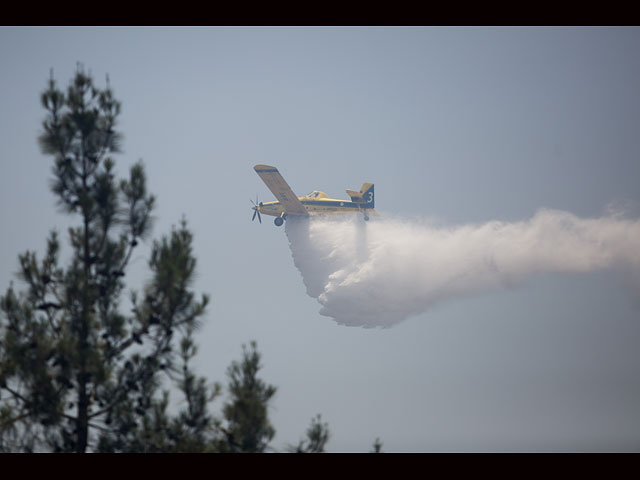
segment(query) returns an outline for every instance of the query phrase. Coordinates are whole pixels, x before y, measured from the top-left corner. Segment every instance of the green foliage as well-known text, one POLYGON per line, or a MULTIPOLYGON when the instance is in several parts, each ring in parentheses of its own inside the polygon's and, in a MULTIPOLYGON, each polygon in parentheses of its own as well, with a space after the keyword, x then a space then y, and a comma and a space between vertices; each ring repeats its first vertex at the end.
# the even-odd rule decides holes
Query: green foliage
POLYGON ((276 387, 266 384, 256 376, 261 367, 259 354, 255 342, 252 342, 250 351, 243 345, 243 357, 241 362, 233 362, 229 368, 227 373, 229 381, 228 387, 231 398, 223 407, 225 425, 219 425, 224 435, 223 439, 219 444, 220 451, 231 452, 260 453, 265 451, 275 432, 268 418, 268 403, 276 393, 276 387))
POLYGON ((373 450, 369 452, 372 453, 383 453, 382 450, 382 446, 383 444, 379 438, 376 438, 373 445, 373 450))
POLYGON ((325 453, 325 446, 329 439, 330 435, 327 423, 322 423, 320 413, 317 416, 313 418, 309 427, 306 432, 306 439, 300 441, 298 445, 294 447, 289 447, 289 451, 293 453, 325 453))
POLYGON ((217 384, 211 391, 207 386, 205 379, 196 377, 189 366, 189 362, 197 352, 192 340, 193 331, 190 327, 180 342, 182 364, 180 371, 178 386, 184 396, 186 405, 175 417, 170 417, 167 411, 169 404, 169 393, 165 390, 159 398, 154 394, 158 385, 142 382, 142 389, 138 398, 131 396, 121 403, 117 411, 109 420, 112 430, 108 432, 103 431, 99 438, 97 452, 143 452, 147 453, 160 452, 186 452, 199 453, 215 451, 214 441, 215 433, 214 419, 209 415, 207 405, 219 394, 220 388, 217 384))
POLYGON ((153 276, 140 298, 132 293, 133 312, 124 315, 119 309, 127 268, 136 245, 150 234, 154 197, 147 192, 144 166, 139 162, 130 169, 129 178, 116 181, 111 154, 119 151, 121 135, 114 130, 120 107, 108 85, 105 90, 95 86, 92 78, 79 68, 65 93, 58 89, 52 76, 41 99, 47 114, 39 140, 43 153, 54 156, 52 190, 64 212, 79 218, 79 225, 68 230, 72 258, 66 267, 59 264, 60 243, 57 232, 50 233, 45 258, 40 262, 33 251, 20 255, 20 277, 27 289, 16 294, 12 285, 0 300, 0 449, 12 451, 50 450, 83 452, 88 450, 139 451, 190 450, 192 444, 203 444, 204 432, 214 424, 206 412, 206 403, 219 392, 193 375, 187 363, 196 351, 191 339, 209 300, 204 294, 199 300, 190 289, 196 265, 192 250, 192 235, 184 221, 169 234, 153 244, 149 266, 153 276), (173 419, 167 414, 169 394, 159 392, 163 377, 168 375, 178 384, 186 398, 186 409, 173 419), (174 367, 176 352, 181 351, 183 368, 174 367))

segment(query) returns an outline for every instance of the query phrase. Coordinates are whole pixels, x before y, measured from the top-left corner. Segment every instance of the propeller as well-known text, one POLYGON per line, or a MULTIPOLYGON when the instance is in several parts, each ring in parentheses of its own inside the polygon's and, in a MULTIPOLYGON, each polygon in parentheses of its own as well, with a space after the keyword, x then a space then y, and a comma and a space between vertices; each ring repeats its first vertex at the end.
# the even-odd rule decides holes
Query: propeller
POLYGON ((254 215, 253 213, 252 221, 254 221, 256 216, 257 215, 260 225, 261 223, 261 217, 259 209, 259 206, 261 206, 261 203, 258 203, 258 198, 256 195, 256 202, 254 202, 250 198, 250 202, 254 205, 252 209, 254 210, 254 215))

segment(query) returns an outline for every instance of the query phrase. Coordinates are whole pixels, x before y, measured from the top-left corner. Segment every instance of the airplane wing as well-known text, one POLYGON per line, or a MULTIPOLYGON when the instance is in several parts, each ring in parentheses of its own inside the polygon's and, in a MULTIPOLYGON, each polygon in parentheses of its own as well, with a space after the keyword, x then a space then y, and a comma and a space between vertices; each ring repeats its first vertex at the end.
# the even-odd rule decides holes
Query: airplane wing
POLYGON ((307 211, 276 168, 268 165, 257 165, 253 168, 284 208, 285 213, 295 215, 308 215, 307 211))

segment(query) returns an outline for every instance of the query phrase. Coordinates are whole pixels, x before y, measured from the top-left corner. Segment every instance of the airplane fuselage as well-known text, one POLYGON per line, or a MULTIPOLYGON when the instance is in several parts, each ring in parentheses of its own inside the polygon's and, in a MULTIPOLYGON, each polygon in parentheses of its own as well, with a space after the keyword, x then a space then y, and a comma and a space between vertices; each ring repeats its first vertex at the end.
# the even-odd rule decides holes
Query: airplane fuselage
MULTIPOLYGON (((297 197, 309 214, 327 214, 354 213, 371 211, 371 209, 362 208, 362 205, 351 201, 326 198, 311 198, 307 196, 297 197)), ((278 217, 283 216, 284 208, 282 204, 278 201, 262 202, 258 205, 258 211, 262 214, 278 217)))

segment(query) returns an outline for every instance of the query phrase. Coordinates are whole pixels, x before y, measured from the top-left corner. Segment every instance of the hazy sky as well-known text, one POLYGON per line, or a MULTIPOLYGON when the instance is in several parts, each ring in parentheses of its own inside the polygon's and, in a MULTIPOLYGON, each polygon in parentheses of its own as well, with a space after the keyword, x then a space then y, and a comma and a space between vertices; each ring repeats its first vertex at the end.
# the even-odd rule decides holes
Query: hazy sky
MULTIPOLYGON (((638 295, 616 271, 536 275, 513 287, 457 298, 385 329, 344 326, 319 313, 321 305, 307 294, 283 228, 276 228, 268 217, 252 223, 249 198, 274 199, 252 168, 257 163, 276 165, 298 195, 317 188, 338 199, 367 180, 376 184, 376 209, 383 215, 452 226, 529 220, 542 208, 561 210, 583 218, 601 217, 613 208, 636 220, 640 213, 640 28, 9 28, 0 29, 0 219, 3 226, 0 254, 0 291, 5 291, 18 268, 17 255, 27 249, 43 252, 48 231, 55 227, 66 237, 67 218, 57 212, 48 185, 52 160, 40 153, 36 140, 44 114, 39 98, 52 68, 60 85, 66 87, 80 61, 104 87, 106 74, 123 108, 119 127, 124 134, 124 153, 115 159, 122 175, 139 158, 146 164, 150 189, 159 199, 153 238, 165 233, 185 215, 194 233, 198 270, 196 289, 213 297, 205 325, 198 335, 198 372, 212 381, 224 381, 227 365, 241 355, 241 345, 255 339, 263 356, 262 378, 278 387, 270 416, 278 433, 272 445, 279 449, 300 440, 312 417, 319 412, 332 430, 328 451, 368 451, 378 436, 385 451, 639 451, 640 445, 640 313, 638 295)), ((147 245, 136 253, 130 287, 138 287, 146 277, 147 245)))

